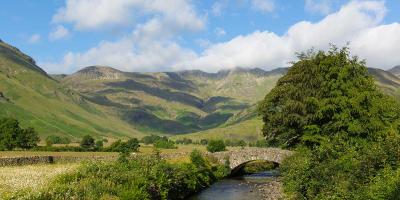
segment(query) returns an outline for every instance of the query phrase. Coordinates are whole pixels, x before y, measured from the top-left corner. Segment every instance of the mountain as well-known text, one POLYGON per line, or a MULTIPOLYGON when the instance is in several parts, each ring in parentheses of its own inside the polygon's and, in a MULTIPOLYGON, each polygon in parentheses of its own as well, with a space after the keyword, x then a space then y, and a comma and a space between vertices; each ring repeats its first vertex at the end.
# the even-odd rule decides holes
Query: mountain
MULTIPOLYGON (((90 66, 82 69, 72 74, 49 75, 38 66, 32 58, 4 42, 0 42, 0 116, 10 116, 19 119, 23 126, 32 126, 36 128, 42 137, 53 134, 78 138, 84 135, 88 134, 98 137, 140 137, 146 134, 160 134, 177 135, 176 138, 189 137, 198 139, 205 138, 238 138, 248 140, 256 140, 261 138, 260 130, 263 122, 256 116, 257 104, 275 85, 278 79, 287 72, 288 68, 280 68, 269 71, 257 68, 252 69, 238 68, 211 73, 195 70, 172 72, 138 73, 134 72, 124 72, 108 66, 90 66)), ((377 84, 384 92, 400 99, 400 78, 388 71, 370 68, 369 72, 374 76, 377 84)))
POLYGON ((400 77, 396 76, 389 71, 380 70, 382 69, 368 68, 369 72, 375 79, 375 81, 377 85, 383 92, 392 96, 393 96, 399 100, 400 100, 400 77))
POLYGON ((400 77, 400 65, 398 65, 389 70, 387 71, 389 72, 399 77, 400 77))
POLYGON ((84 135, 89 134, 98 138, 103 137, 116 137, 141 136, 142 134, 131 125, 120 120, 114 112, 104 107, 93 103, 87 100, 77 92, 71 89, 65 87, 55 80, 39 67, 38 67, 33 59, 16 48, 0 41, 0 116, 14 117, 20 121, 23 126, 32 126, 39 132, 41 137, 45 137, 52 134, 57 135, 67 136, 73 139, 82 137, 84 135))
POLYGON ((211 73, 204 72, 197 70, 174 72, 142 73, 124 72, 106 66, 90 66, 59 80, 66 87, 72 88, 84 96, 87 100, 100 105, 106 106, 118 112, 121 119, 128 123, 135 125, 142 132, 173 134, 181 134, 207 130, 227 124, 233 124, 241 120, 254 117, 254 112, 249 112, 244 116, 245 110, 251 109, 274 85, 278 78, 282 75, 279 70, 268 72, 261 69, 249 69, 239 68, 211 73))

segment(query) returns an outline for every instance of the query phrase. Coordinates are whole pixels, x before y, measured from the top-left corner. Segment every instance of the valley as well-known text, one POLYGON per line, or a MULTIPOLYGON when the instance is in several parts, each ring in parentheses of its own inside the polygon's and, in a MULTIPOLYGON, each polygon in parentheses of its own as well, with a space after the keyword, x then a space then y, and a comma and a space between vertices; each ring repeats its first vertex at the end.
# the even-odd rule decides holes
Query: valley
MULTIPOLYGON (((287 68, 279 68, 269 71, 256 68, 252 69, 238 68, 211 73, 195 70, 148 73, 125 72, 106 66, 92 66, 84 68, 72 74, 65 74, 49 75, 38 66, 32 58, 6 43, 0 42, 0 116, 14 117, 20 120, 23 125, 35 127, 42 138, 51 135, 66 136, 76 140, 85 134, 89 134, 99 138, 111 138, 142 137, 149 134, 157 134, 171 136, 175 138, 192 138, 198 140, 205 138, 218 139, 228 137, 232 137, 250 141, 255 141, 262 138, 261 131, 262 124, 256 113, 257 104, 275 85, 279 78, 287 72, 287 68)), ((373 75, 379 88, 388 94, 400 99, 400 89, 399 66, 387 71, 372 68, 368 71, 373 75)))

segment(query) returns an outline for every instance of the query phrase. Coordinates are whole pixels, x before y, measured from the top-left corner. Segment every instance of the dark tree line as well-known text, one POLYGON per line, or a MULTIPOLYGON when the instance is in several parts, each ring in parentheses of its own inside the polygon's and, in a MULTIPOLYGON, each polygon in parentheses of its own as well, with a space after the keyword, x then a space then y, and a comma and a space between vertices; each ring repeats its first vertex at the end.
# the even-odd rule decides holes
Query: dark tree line
POLYGON ((18 121, 18 120, 11 118, 3 118, 1 119, 0 120, 0 150, 12 150, 16 148, 26 149, 30 149, 36 146, 40 139, 39 138, 37 133, 34 129, 30 127, 26 128, 25 129, 21 127, 18 121))

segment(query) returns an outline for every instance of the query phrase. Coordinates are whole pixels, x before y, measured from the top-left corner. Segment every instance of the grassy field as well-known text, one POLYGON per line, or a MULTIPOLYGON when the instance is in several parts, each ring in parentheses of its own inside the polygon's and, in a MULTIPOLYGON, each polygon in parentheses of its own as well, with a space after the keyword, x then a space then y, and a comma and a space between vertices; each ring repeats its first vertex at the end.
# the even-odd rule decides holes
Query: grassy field
MULTIPOLYGON (((58 152, 38 151, 0 151, 0 158, 3 157, 16 157, 39 156, 49 156, 82 157, 86 157, 91 158, 89 157, 105 156, 109 157, 110 156, 118 156, 118 152, 58 152)), ((206 151, 206 147, 202 145, 196 145, 192 144, 190 145, 177 145, 178 149, 160 149, 158 150, 162 153, 188 153, 192 151, 193 149, 197 149, 201 151, 206 151)), ((144 153, 142 154, 150 153, 154 153, 154 147, 151 145, 147 145, 141 144, 141 146, 139 149, 139 153, 144 153)))
POLYGON ((58 164, 34 165, 20 166, 4 167, 0 167, 0 197, 7 197, 20 190, 30 190, 34 191, 46 186, 46 185, 50 180, 63 173, 76 169, 80 165, 77 163, 71 163, 67 164, 58 164))
MULTIPOLYGON (((35 165, 13 166, 0 167, 0 197, 9 196, 20 190, 36 190, 43 187, 58 175, 75 169, 81 164, 77 162, 72 163, 39 164, 35 165)), ((28 151, 0 151, 0 157, 12 157, 35 156, 41 156, 48 155, 70 157, 68 156, 88 158, 101 156, 114 157, 112 156, 118 157, 118 153, 114 152, 50 152, 28 151)), ((173 163, 190 162, 189 153, 195 149, 205 152, 206 146, 190 144, 192 145, 177 145, 178 149, 159 149, 159 152, 163 154, 175 154, 179 156, 168 157, 166 161, 173 163)), ((151 145, 141 145, 139 152, 139 154, 147 154, 156 152, 151 145)), ((228 150, 233 150, 239 147, 229 147, 228 150)))
POLYGON ((202 139, 220 139, 227 140, 225 139, 236 140, 243 140, 247 142, 251 141, 253 142, 262 139, 262 132, 261 132, 263 124, 260 119, 253 119, 245 121, 229 126, 216 128, 189 134, 177 135, 170 138, 175 139, 189 138, 195 141, 199 141, 202 139))

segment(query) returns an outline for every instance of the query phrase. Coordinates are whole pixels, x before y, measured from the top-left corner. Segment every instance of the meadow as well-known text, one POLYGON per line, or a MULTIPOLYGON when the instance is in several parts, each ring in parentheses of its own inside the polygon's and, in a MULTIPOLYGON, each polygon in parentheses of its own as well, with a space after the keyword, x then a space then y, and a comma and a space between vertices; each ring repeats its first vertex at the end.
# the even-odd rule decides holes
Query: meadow
MULTIPOLYGON (((57 162, 53 164, 41 164, 17 166, 8 166, 0 167, 0 196, 7 196, 9 197, 21 191, 37 191, 49 186, 48 184, 58 176, 75 170, 84 164, 96 157, 106 157, 107 159, 116 160, 118 159, 119 153, 115 152, 58 152, 36 151, 0 151, 0 158, 9 157, 20 157, 43 156, 52 156, 82 158, 74 162, 75 161, 67 162, 57 162)), ((201 152, 206 152, 206 146, 193 144, 183 145, 178 144, 176 149, 156 149, 151 145, 140 144, 139 152, 133 154, 142 155, 153 155, 156 151, 165 157, 166 162, 171 164, 190 163, 190 154, 195 148, 201 152)), ((228 150, 240 148, 238 147, 227 147, 228 150)))

